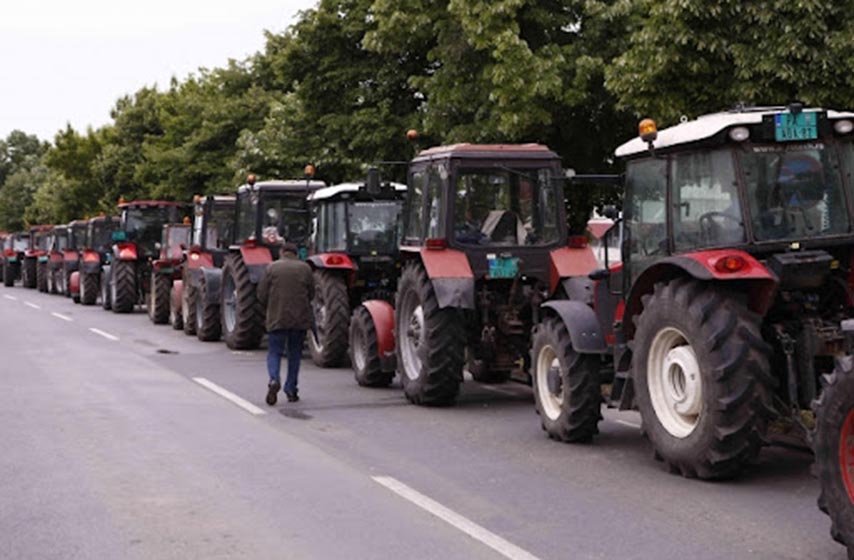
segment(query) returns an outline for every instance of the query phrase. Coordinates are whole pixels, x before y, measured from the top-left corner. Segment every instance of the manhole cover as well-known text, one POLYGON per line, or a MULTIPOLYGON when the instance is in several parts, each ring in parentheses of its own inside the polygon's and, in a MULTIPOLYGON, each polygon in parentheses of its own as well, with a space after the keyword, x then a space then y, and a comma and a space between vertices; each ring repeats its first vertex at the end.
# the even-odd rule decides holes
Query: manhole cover
POLYGON ((312 418, 312 416, 302 411, 297 409, 288 408, 280 409, 280 413, 284 416, 290 418, 303 420, 307 420, 312 418))

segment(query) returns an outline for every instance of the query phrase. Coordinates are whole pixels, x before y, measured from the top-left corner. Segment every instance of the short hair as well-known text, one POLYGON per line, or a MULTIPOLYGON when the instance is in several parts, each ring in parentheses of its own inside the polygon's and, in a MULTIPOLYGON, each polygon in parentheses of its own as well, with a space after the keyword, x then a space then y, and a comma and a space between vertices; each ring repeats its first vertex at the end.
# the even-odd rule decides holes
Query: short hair
POLYGON ((284 241, 281 245, 281 252, 288 252, 296 254, 298 252, 298 248, 296 244, 288 241, 284 241))

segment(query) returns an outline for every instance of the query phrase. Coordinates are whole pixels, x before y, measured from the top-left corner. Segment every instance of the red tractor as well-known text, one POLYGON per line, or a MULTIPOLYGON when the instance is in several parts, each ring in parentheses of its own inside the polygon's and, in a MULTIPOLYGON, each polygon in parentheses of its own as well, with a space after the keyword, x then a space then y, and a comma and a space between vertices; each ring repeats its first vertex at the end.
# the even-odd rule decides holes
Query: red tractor
POLYGON ((48 224, 30 227, 29 246, 24 255, 21 274, 23 287, 33 289, 37 289, 42 292, 46 291, 47 281, 47 269, 49 233, 53 227, 48 224))
MULTIPOLYGON (((95 305, 100 292, 107 292, 107 284, 102 282, 102 268, 109 263, 112 256, 111 244, 113 232, 118 230, 120 223, 119 217, 107 217, 101 216, 82 222, 83 230, 78 230, 77 226, 78 222, 73 222, 72 231, 75 244, 79 250, 79 259, 76 271, 71 272, 69 276, 69 292, 74 301, 86 305, 95 305)), ((103 293, 102 298, 105 309, 109 309, 109 298, 107 293, 103 293)))
POLYGON ((622 263, 593 272, 592 301, 600 320, 592 325, 578 325, 576 316, 561 314, 535 338, 533 353, 535 398, 543 427, 552 438, 568 440, 583 402, 573 389, 591 383, 612 382, 607 403, 622 410, 637 408, 656 456, 683 477, 728 478, 752 461, 768 439, 771 420, 792 434, 805 434, 810 428, 809 407, 820 391, 818 379, 833 370, 835 359, 845 353, 845 338, 839 324, 854 312, 854 206, 850 178, 854 170, 854 114, 793 106, 744 109, 704 116, 658 132, 650 119, 640 123, 641 137, 619 147, 616 154, 626 165, 622 229, 622 263), (599 349, 582 350, 574 341, 585 336, 603 340, 599 349), (597 367, 606 356, 613 364, 613 371, 597 367))
POLYGON ((85 245, 88 222, 84 220, 76 220, 68 223, 68 243, 63 252, 63 260, 61 269, 57 277, 54 281, 60 288, 60 293, 72 298, 75 303, 80 303, 79 278, 79 270, 81 258, 81 252, 85 245), (76 284, 72 287, 72 277, 76 284))
POLYGON ((831 517, 831 533, 833 538, 847 547, 849 559, 854 559, 854 356, 850 355, 854 347, 854 321, 848 319, 841 324, 848 338, 848 356, 839 359, 833 374, 825 378, 820 398, 814 404, 816 419, 816 429, 813 435, 813 443, 816 459, 816 473, 820 482, 821 494, 818 502, 821 509, 831 517))
POLYGON ((111 264, 103 267, 103 281, 108 287, 103 305, 111 308, 116 313, 131 313, 136 305, 146 303, 151 289, 150 282, 151 278, 152 262, 158 256, 163 226, 169 223, 181 222, 180 216, 183 205, 174 202, 158 201, 135 201, 128 203, 120 202, 121 218, 120 228, 112 234, 113 246, 111 264))
MULTIPOLYGON (((586 313, 582 319, 596 321, 592 310, 586 303, 574 300, 587 288, 587 275, 598 267, 585 237, 568 236, 559 156, 541 145, 481 145, 461 144, 424 150, 411 162, 400 252, 403 268, 397 287, 395 307, 381 301, 370 301, 355 312, 350 342, 356 369, 366 368, 357 374, 387 383, 392 379, 391 365, 396 363, 406 397, 415 404, 442 405, 455 401, 466 368, 477 381, 502 382, 513 375, 527 383, 532 333, 553 329, 554 316, 570 312, 586 313)), ((578 416, 579 430, 574 436, 589 438, 599 416, 599 386, 592 381, 576 387, 580 397, 591 403, 583 416, 578 416)), ((597 348, 601 341, 584 337, 577 340, 582 348, 597 348)))
POLYGON ((26 252, 29 246, 29 232, 18 232, 7 235, 4 241, 2 258, 3 278, 4 287, 12 287, 17 280, 21 278, 25 252, 26 252))
POLYGON ((265 311, 256 297, 257 285, 266 267, 274 258, 272 248, 278 247, 283 239, 297 244, 302 258, 306 258, 310 224, 310 216, 307 199, 309 194, 326 185, 322 181, 307 180, 285 181, 277 180, 258 182, 251 181, 238 189, 234 240, 221 272, 221 297, 220 301, 222 334, 229 348, 236 349, 253 349, 259 346, 263 336, 265 311))
POLYGON ((181 280, 184 257, 184 253, 190 242, 191 226, 187 224, 167 224, 162 227, 162 241, 156 245, 159 252, 158 258, 152 261, 150 285, 150 293, 148 299, 148 311, 149 317, 154 324, 165 324, 169 322, 171 309, 171 299, 173 282, 181 280))
POLYGON ((315 272, 316 294, 313 304, 316 327, 308 336, 308 343, 314 363, 322 367, 333 367, 345 365, 348 359, 348 341, 352 310, 364 301, 377 299, 391 302, 399 273, 398 250, 399 217, 406 186, 399 184, 379 184, 378 174, 365 184, 349 183, 326 187, 312 193, 309 198, 314 217, 313 221, 312 254, 307 260, 315 272))
POLYGON ((68 227, 64 225, 57 225, 48 233, 48 251, 45 275, 46 279, 43 292, 54 294, 64 294, 64 288, 62 284, 62 278, 64 254, 68 246, 68 227))
POLYGON ((220 303, 220 290, 221 270, 233 236, 236 197, 232 195, 209 195, 205 197, 197 196, 194 202, 194 218, 190 247, 185 256, 182 280, 174 282, 172 298, 172 326, 177 329, 182 328, 187 335, 195 335, 202 341, 215 341, 221 338, 220 303))

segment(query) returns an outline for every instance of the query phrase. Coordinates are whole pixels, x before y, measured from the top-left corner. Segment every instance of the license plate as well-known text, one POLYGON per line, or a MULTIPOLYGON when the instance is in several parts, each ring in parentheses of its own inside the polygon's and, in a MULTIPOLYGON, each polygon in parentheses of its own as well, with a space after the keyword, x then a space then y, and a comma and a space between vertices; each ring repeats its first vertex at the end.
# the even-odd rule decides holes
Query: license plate
POLYGON ((775 138, 777 142, 811 140, 818 139, 817 126, 817 113, 813 112, 804 112, 796 115, 791 113, 781 113, 775 114, 775 138))
POLYGON ((490 255, 488 258, 488 276, 492 279, 510 279, 515 278, 518 272, 518 258, 512 257, 497 257, 490 255))

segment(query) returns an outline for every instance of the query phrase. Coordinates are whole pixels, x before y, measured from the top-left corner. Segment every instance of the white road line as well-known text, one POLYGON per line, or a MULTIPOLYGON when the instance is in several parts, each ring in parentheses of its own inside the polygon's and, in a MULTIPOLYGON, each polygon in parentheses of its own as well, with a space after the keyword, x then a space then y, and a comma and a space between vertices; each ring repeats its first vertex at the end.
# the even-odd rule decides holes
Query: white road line
POLYGON ((641 428, 641 424, 624 420, 618 419, 617 418, 616 423, 617 423, 627 426, 639 429, 641 428))
POLYGON ((513 560, 539 560, 537 557, 499 536, 415 490, 392 477, 384 476, 372 476, 373 480, 397 494, 446 522, 507 558, 513 560))
POLYGON ((38 305, 27 301, 24 302, 25 305, 34 309, 40 309, 42 308, 38 305))
POLYGON ((267 413, 258 407, 235 394, 202 377, 192 377, 193 381, 215 393, 250 413, 254 415, 263 415, 267 413))
POLYGON ((119 338, 109 333, 108 333, 96 328, 89 328, 90 331, 103 337, 113 341, 117 341, 120 339, 119 338))
POLYGON ((71 322, 74 320, 70 317, 66 316, 59 313, 54 312, 50 314, 55 317, 65 321, 71 322))
POLYGON ((15 297, 10 295, 4 295, 4 298, 14 301, 15 301, 19 300, 15 297))

